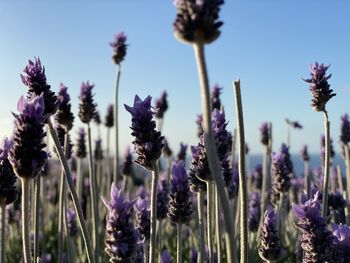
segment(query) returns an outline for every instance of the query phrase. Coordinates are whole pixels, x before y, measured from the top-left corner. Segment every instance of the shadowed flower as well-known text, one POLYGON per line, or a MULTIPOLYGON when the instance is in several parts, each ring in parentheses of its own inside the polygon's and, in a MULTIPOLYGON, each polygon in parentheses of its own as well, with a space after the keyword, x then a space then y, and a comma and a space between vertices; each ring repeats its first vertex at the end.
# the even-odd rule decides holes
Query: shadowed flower
POLYGON ((188 145, 186 144, 180 143, 180 149, 178 154, 177 155, 177 161, 181 161, 181 160, 185 162, 186 162, 186 154, 188 145))
POLYGON ((79 114, 80 120, 84 123, 88 123, 91 121, 95 114, 96 110, 96 105, 93 100, 93 96, 92 91, 94 85, 89 83, 89 81, 85 82, 87 83, 82 82, 81 87, 79 99, 80 99, 79 108, 79 114))
POLYGON ((138 196, 134 205, 134 207, 136 211, 136 226, 142 236, 144 240, 149 240, 150 236, 150 216, 149 201, 147 196, 142 197, 138 196))
POLYGON ((78 136, 76 146, 76 156, 81 159, 85 158, 87 156, 86 141, 85 143, 86 134, 85 129, 81 127, 78 132, 78 136))
POLYGON ((58 104, 57 98, 54 92, 51 91, 51 87, 47 83, 45 72, 45 67, 42 66, 40 59, 35 57, 34 61, 30 60, 23 71, 25 74, 21 75, 22 82, 28 87, 28 100, 36 96, 43 94, 45 108, 44 109, 44 113, 45 119, 52 115, 56 112, 58 104))
POLYGON ((260 138, 261 138, 260 140, 263 145, 267 146, 269 142, 270 131, 269 130, 269 124, 267 122, 263 122, 265 123, 262 123, 259 129, 260 131, 260 138))
POLYGON ((95 110, 95 112, 93 116, 93 120, 96 125, 99 126, 101 123, 101 119, 99 111, 95 110))
POLYGON ((155 116, 156 118, 161 119, 165 116, 164 115, 168 108, 167 96, 167 92, 165 91, 163 91, 160 98, 155 100, 155 105, 154 107, 156 111, 155 116))
POLYGON ((260 196, 259 192, 252 192, 250 195, 249 205, 248 212, 248 226, 250 231, 255 232, 258 230, 260 217, 260 196))
POLYGON ((300 153, 301 157, 301 158, 304 162, 308 162, 310 159, 310 157, 308 153, 308 149, 307 145, 303 145, 303 146, 300 153))
POLYGON ((165 157, 170 158, 172 155, 172 151, 170 147, 169 146, 168 140, 165 137, 163 141, 164 145, 163 150, 163 155, 164 153, 165 157))
POLYGON ((122 174, 126 176, 133 176, 133 171, 132 162, 133 158, 132 157, 132 153, 130 147, 128 146, 125 151, 124 156, 124 161, 122 167, 122 174))
POLYGON ((290 187, 290 181, 291 179, 290 174, 287 167, 285 155, 281 152, 282 153, 273 153, 272 156, 272 170, 273 174, 272 181, 272 186, 274 190, 280 193, 287 193, 290 187))
POLYGON ((346 262, 350 262, 350 227, 346 225, 341 224, 337 225, 333 224, 332 226, 333 234, 336 238, 337 248, 341 254, 344 263, 346 262))
POLYGON ((0 205, 7 205, 12 203, 17 200, 18 193, 15 185, 17 180, 15 174, 11 165, 8 158, 9 153, 12 143, 9 139, 5 137, 2 142, 0 148, 0 205))
POLYGON ((349 115, 347 114, 343 114, 345 115, 341 116, 341 132, 340 139, 341 141, 344 145, 349 143, 350 141, 350 126, 349 115))
POLYGON ((255 167, 255 169, 253 173, 252 174, 252 179, 254 187, 258 190, 261 190, 262 188, 262 166, 261 164, 257 164, 255 167))
POLYGON ((66 212, 67 222, 67 224, 69 232, 69 236, 74 237, 78 232, 78 230, 76 222, 76 214, 74 210, 69 208, 68 208, 66 212))
POLYGON ((56 122, 63 126, 65 126, 67 130, 71 130, 72 129, 74 120, 74 116, 71 110, 70 96, 67 92, 68 88, 61 83, 60 86, 57 98, 58 98, 58 108, 55 117, 56 122))
POLYGON ((330 66, 326 66, 323 64, 319 64, 316 62, 310 65, 310 71, 311 79, 305 79, 304 81, 310 84, 310 90, 313 97, 311 105, 315 111, 325 111, 326 104, 330 99, 336 95, 330 87, 328 80, 331 76, 331 74, 327 76, 326 72, 330 66))
POLYGON ((132 208, 135 202, 130 202, 125 200, 123 196, 122 191, 113 183, 111 190, 111 199, 109 202, 102 197, 102 201, 108 209, 108 212, 106 224, 106 233, 105 250, 110 258, 110 262, 133 262, 134 257, 137 256, 137 252, 138 246, 137 242, 138 240, 138 233, 133 224, 131 219, 132 213, 132 208))
POLYGON ((103 154, 102 144, 102 140, 101 139, 97 139, 95 142, 95 146, 94 153, 95 161, 102 161, 104 157, 103 154))
POLYGON ((282 143, 280 150, 281 153, 284 154, 286 169, 287 167, 287 171, 289 174, 293 173, 293 165, 289 151, 289 147, 286 144, 282 143))
POLYGON ((197 121, 196 119, 197 129, 197 136, 200 138, 203 133, 202 120, 203 122, 203 117, 200 113, 200 115, 197 115, 197 121))
POLYGON ((168 216, 173 223, 180 224, 185 224, 189 223, 192 217, 193 213, 191 198, 188 182, 188 177, 184 165, 182 161, 174 163, 172 170, 172 174, 170 182, 171 186, 171 189, 169 205, 168 216))
POLYGON ((291 121, 287 118, 285 119, 287 124, 292 127, 296 129, 301 129, 303 128, 301 124, 297 121, 291 121))
POLYGON ((174 24, 175 37, 181 41, 189 43, 198 43, 203 44, 212 42, 218 38, 220 34, 219 28, 222 26, 223 22, 219 21, 219 17, 220 7, 224 2, 223 0, 214 0, 210 1, 204 0, 199 1, 197 0, 175 0, 174 4, 177 10, 177 15, 174 24))
POLYGON ((265 210, 263 226, 261 227, 261 231, 260 240, 261 242, 258 250, 260 258, 266 261, 276 261, 281 257, 283 248, 282 250, 280 243, 280 239, 276 227, 276 214, 274 208, 266 211, 265 210))
POLYGON ((25 178, 33 178, 39 175, 45 164, 48 157, 47 153, 43 150, 46 146, 43 141, 45 136, 43 119, 44 109, 44 100, 43 96, 37 96, 28 101, 22 96, 18 102, 17 107, 19 114, 14 114, 16 119, 15 124, 15 130, 13 136, 13 143, 8 158, 17 176, 25 178))
POLYGON ((113 127, 114 125, 114 106, 113 104, 109 104, 107 108, 107 112, 105 118, 105 126, 109 128, 113 127))
POLYGON ((132 116, 132 124, 130 128, 132 129, 132 136, 136 137, 133 143, 138 157, 135 162, 147 169, 152 170, 155 163, 159 158, 161 154, 164 145, 163 140, 164 138, 161 133, 155 130, 156 126, 153 116, 155 113, 151 109, 151 98, 149 95, 143 102, 136 94, 133 107, 127 106, 129 105, 124 105, 126 109, 132 116))
POLYGON ((168 211, 169 195, 169 184, 167 178, 164 174, 162 174, 159 179, 157 186, 157 219, 161 220, 166 218, 167 216, 168 211))
POLYGON ((326 218, 323 218, 320 213, 321 207, 319 201, 319 191, 313 197, 313 198, 307 201, 303 200, 305 202, 300 205, 293 204, 293 210, 295 214, 299 221, 295 226, 302 232, 301 241, 301 246, 304 252, 304 262, 318 263, 325 262, 337 262, 333 260, 336 259, 335 243, 335 239, 332 234, 332 232, 327 229, 327 225, 326 218))
POLYGON ((170 254, 167 250, 165 250, 162 252, 161 259, 161 263, 173 263, 173 261, 170 254))
POLYGON ((221 103, 220 96, 222 89, 217 83, 213 88, 211 94, 211 108, 213 112, 215 110, 213 109, 221 110, 221 103))
POLYGON ((195 146, 191 146, 192 158, 191 164, 188 175, 189 175, 189 184, 191 191, 196 192, 205 192, 207 188, 206 187, 206 182, 202 180, 198 179, 207 176, 202 176, 197 174, 204 173, 206 173, 210 170, 204 170, 200 169, 203 167, 199 166, 198 165, 198 161, 199 147, 195 146))
MULTIPOLYGON (((57 123, 55 123, 55 130, 61 146, 63 150, 64 148, 65 140, 65 136, 67 132, 65 128, 59 124, 57 123)), ((65 152, 67 160, 71 158, 73 146, 71 142, 71 140, 69 134, 68 135, 68 141, 66 153, 65 152)), ((57 151, 55 147, 53 149, 56 154, 57 154, 57 151)))
POLYGON ((126 44, 127 38, 127 36, 123 33, 125 32, 120 32, 114 36, 114 40, 110 45, 113 49, 114 53, 112 58, 113 58, 114 63, 118 65, 119 64, 123 61, 125 57, 128 44, 126 44))
POLYGON ((233 169, 232 178, 230 182, 230 184, 228 188, 229 198, 232 199, 236 198, 238 196, 239 184, 239 176, 238 167, 238 163, 235 162, 234 165, 233 169))

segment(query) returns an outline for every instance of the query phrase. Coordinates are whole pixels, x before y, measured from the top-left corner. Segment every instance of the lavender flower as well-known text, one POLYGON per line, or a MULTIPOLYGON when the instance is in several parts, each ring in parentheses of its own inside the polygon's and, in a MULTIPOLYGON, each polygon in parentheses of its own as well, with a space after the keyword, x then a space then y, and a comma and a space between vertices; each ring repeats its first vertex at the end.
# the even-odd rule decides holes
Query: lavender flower
POLYGON ((134 205, 136 212, 136 222, 137 228, 142 236, 144 240, 149 240, 150 236, 150 216, 149 201, 147 196, 143 197, 139 196, 136 201, 134 205))
POLYGON ((5 137, 2 142, 0 148, 0 205, 8 205, 12 203, 17 200, 18 194, 15 184, 16 184, 16 177, 12 167, 8 158, 9 158, 9 153, 12 143, 9 139, 5 137))
POLYGON ((79 97, 80 101, 79 108, 79 114, 80 120, 84 123, 88 123, 91 121, 95 114, 96 110, 96 105, 93 100, 93 96, 92 91, 94 85, 89 83, 89 81, 85 82, 87 83, 82 82, 81 87, 80 95, 79 97))
POLYGON ((69 230, 69 236, 72 237, 76 236, 78 230, 76 222, 76 214, 74 210, 69 208, 68 208, 66 212, 67 221, 67 225, 69 230))
POLYGON ((119 33, 115 35, 114 40, 110 45, 113 49, 114 53, 112 58, 113 58, 114 63, 118 65, 123 61, 126 55, 126 52, 128 44, 126 44, 127 38, 127 36, 123 33, 125 32, 119 32, 119 33))
POLYGON ((155 117, 159 119, 163 119, 164 115, 168 108, 167 96, 167 92, 165 91, 163 91, 160 98, 155 100, 155 105, 154 107, 156 111, 155 116, 155 117))
POLYGON ((126 149, 124 156, 124 160, 122 168, 122 171, 123 175, 128 176, 133 176, 134 172, 133 174, 132 159, 133 161, 131 150, 129 146, 126 149))
POLYGON ((248 212, 248 225, 249 229, 251 232, 255 232, 258 230, 260 217, 260 196, 259 192, 253 192, 250 194, 250 198, 248 212))
POLYGON ((221 103, 220 96, 222 89, 217 83, 213 88, 211 94, 211 104, 212 110, 217 109, 217 110, 221 110, 221 103))
POLYGON ((233 173, 232 174, 232 178, 230 184, 228 188, 229 198, 232 199, 236 198, 238 196, 239 184, 239 176, 238 167, 238 163, 234 163, 233 173))
POLYGON ((78 132, 78 136, 76 146, 76 156, 79 158, 83 159, 87 156, 87 152, 85 139, 86 135, 85 129, 81 127, 78 132))
POLYGON ((272 181, 273 189, 279 193, 287 193, 290 187, 290 183, 291 177, 289 176, 289 172, 288 167, 286 163, 286 159, 284 154, 282 153, 273 153, 272 156, 272 166, 273 176, 272 181))
POLYGON ((95 142, 95 146, 94 153, 95 160, 96 162, 98 161, 102 161, 104 157, 103 154, 102 144, 102 140, 101 139, 97 139, 95 142))
POLYGON ((289 174, 293 173, 293 165, 289 151, 289 147, 285 144, 283 143, 281 146, 280 152, 283 154, 284 154, 285 162, 285 166, 286 164, 287 171, 289 174))
POLYGON ((44 104, 44 113, 45 119, 52 115, 56 112, 58 104, 57 98, 54 92, 51 91, 51 87, 47 83, 45 72, 45 67, 42 66, 40 59, 35 57, 34 61, 30 60, 23 71, 25 74, 21 74, 21 78, 24 85, 28 86, 28 99, 31 99, 36 96, 43 94, 44 104))
POLYGON ((338 225, 332 224, 333 234, 336 238, 337 248, 340 253, 344 263, 346 262, 350 262, 350 227, 346 225, 340 224, 338 225))
POLYGON ((219 28, 222 26, 223 22, 219 21, 219 16, 220 6, 225 2, 222 0, 207 1, 187 0, 175 0, 174 3, 177 10, 177 15, 174 24, 175 37, 182 41, 192 43, 210 43, 219 37, 220 33, 219 28))
POLYGON ((162 252, 161 259, 161 263, 173 263, 173 261, 170 254, 167 250, 165 250, 162 252))
POLYGON ((227 158, 230 152, 232 143, 232 137, 230 133, 226 130, 227 123, 226 121, 224 112, 220 112, 219 110, 215 109, 212 114, 212 121, 213 131, 215 135, 215 139, 218 155, 219 161, 222 162, 227 158))
POLYGON ((58 93, 58 108, 55 117, 56 122, 63 126, 68 130, 72 130, 74 120, 74 116, 71 110, 70 96, 67 92, 68 88, 61 83, 60 85, 60 89, 58 93))
POLYGON ((349 115, 347 114, 343 114, 345 115, 341 116, 341 130, 340 141, 345 145, 349 143, 350 141, 350 126, 349 115))
POLYGON ((105 118, 105 126, 109 128, 112 128, 114 125, 114 105, 112 104, 110 104, 107 109, 107 112, 105 118))
POLYGON ((310 157, 308 153, 308 149, 307 145, 303 145, 303 146, 300 153, 301 157, 301 158, 304 162, 308 162, 310 159, 310 157))
POLYGON ((95 110, 95 112, 93 116, 93 120, 98 127, 101 123, 101 119, 99 111, 95 110))
POLYGON ((160 176, 159 181, 157 187, 157 219, 161 220, 166 218, 167 216, 168 211, 169 195, 169 184, 165 175, 164 174, 160 176))
MULTIPOLYGON (((67 132, 65 128, 59 124, 57 123, 56 122, 55 127, 56 133, 58 137, 61 147, 64 147, 65 141, 65 136, 67 132)), ((71 140, 69 134, 68 135, 68 141, 66 154, 66 158, 69 159, 71 158, 73 145, 72 146, 71 140)), ((57 151, 55 147, 53 149, 56 154, 57 154, 57 151)))
POLYGON ((125 105, 126 110, 131 113, 132 117, 132 135, 136 138, 133 142, 138 157, 135 162, 147 169, 152 170, 155 162, 159 159, 164 145, 163 140, 164 136, 161 136, 161 133, 155 130, 156 126, 153 116, 155 113, 151 109, 151 98, 149 95, 143 102, 136 94, 133 107, 125 105))
POLYGON ((33 178, 39 175, 45 164, 48 156, 46 152, 42 150, 46 147, 43 141, 45 136, 43 119, 44 109, 44 100, 43 96, 35 97, 28 101, 22 96, 17 104, 17 108, 20 115, 14 114, 16 120, 15 125, 16 125, 13 137, 13 143, 10 151, 9 152, 8 158, 17 176, 24 178, 33 178))
POLYGON ((296 129, 301 129, 303 128, 301 124, 297 121, 291 121, 287 118, 285 119, 287 124, 292 127, 296 129))
POLYGON ((311 79, 304 80, 305 82, 310 83, 310 90, 313 97, 311 105, 315 111, 325 111, 326 104, 330 99, 336 95, 330 87, 328 80, 331 76, 331 74, 326 77, 326 72, 330 65, 326 66, 323 64, 319 64, 316 62, 310 65, 310 71, 311 79))
POLYGON ((202 181, 211 181, 212 179, 211 174, 209 169, 209 165, 207 160, 206 153, 204 146, 204 140, 202 135, 201 140, 201 142, 196 146, 191 146, 192 158, 190 170, 190 182, 198 187, 201 187, 200 179, 202 181), (193 179, 193 176, 197 177, 198 181, 195 179, 193 179))
POLYGON ((197 123, 197 136, 200 138, 203 133, 202 120, 203 122, 203 117, 201 114, 197 116, 196 125, 197 123))
POLYGON ((189 223, 192 217, 193 213, 191 198, 188 182, 188 177, 184 165, 185 164, 181 161, 175 163, 172 168, 172 175, 170 183, 171 183, 171 191, 169 205, 168 216, 173 223, 180 224, 185 224, 189 223))
POLYGON ((188 145, 186 144, 180 143, 180 149, 178 154, 177 155, 177 161, 181 161, 181 160, 185 162, 186 160, 186 154, 188 145))
POLYGON ((276 227, 276 214, 274 209, 270 209, 265 211, 264 218, 264 222, 261 228, 261 234, 260 238, 261 242, 258 250, 260 258, 266 261, 276 261, 281 257, 282 253, 282 249, 280 245, 280 239, 276 227))
POLYGON ((164 137, 163 144, 164 142, 163 153, 164 155, 169 158, 172 156, 172 151, 169 146, 168 140, 165 138, 164 137))
MULTIPOLYGON (((197 176, 197 174, 202 173, 206 173, 209 171, 205 171, 201 169, 202 168, 198 166, 198 160, 199 148, 196 146, 191 146, 192 158, 191 164, 188 175, 189 177, 189 184, 191 191, 196 192, 205 192, 207 188, 206 187, 206 182, 202 180, 198 179, 202 177, 201 175, 197 176)), ((205 177, 207 176, 202 176, 205 177)))
POLYGON ((261 140, 260 140, 263 145, 267 146, 269 142, 270 131, 269 130, 269 124, 266 122, 262 123, 262 124, 259 129, 260 131, 261 136, 261 140))
POLYGON ((324 262, 336 262, 335 247, 336 247, 335 240, 332 234, 332 232, 327 229, 327 225, 326 218, 321 217, 320 212, 321 207, 319 201, 319 193, 317 192, 312 199, 309 200, 300 205, 293 204, 293 209, 294 213, 299 220, 296 226, 302 233, 301 241, 301 245, 304 252, 303 262, 319 263, 324 262))
POLYGON ((131 219, 132 213, 133 202, 126 201, 123 196, 121 190, 113 183, 111 190, 111 199, 109 202, 102 197, 102 200, 108 209, 108 212, 106 226, 106 233, 105 250, 110 258, 110 262, 132 262, 136 254, 138 247, 137 240, 138 242, 138 233, 135 229, 131 219))
POLYGON ((335 223, 339 224, 340 223, 345 223, 345 211, 344 209, 347 205, 347 201, 343 198, 342 194, 338 191, 334 192, 336 193, 330 193, 328 196, 328 207, 333 210, 335 221, 335 223))
POLYGON ((252 178, 253 184, 255 188, 255 189, 260 190, 262 189, 262 166, 261 164, 257 164, 255 167, 255 169, 253 173, 252 174, 252 178))

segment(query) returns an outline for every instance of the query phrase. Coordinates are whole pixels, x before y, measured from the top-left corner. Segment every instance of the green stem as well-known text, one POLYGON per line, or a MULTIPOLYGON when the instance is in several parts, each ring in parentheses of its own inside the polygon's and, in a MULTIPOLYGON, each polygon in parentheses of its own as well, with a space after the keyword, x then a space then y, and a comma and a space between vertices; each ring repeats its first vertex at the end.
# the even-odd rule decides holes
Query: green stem
POLYGON ((1 204, 1 212, 0 217, 1 215, 1 228, 0 245, 0 262, 5 262, 5 254, 6 248, 5 244, 6 232, 6 206, 5 204, 1 204))
POLYGON ((95 257, 97 256, 98 250, 98 224, 97 195, 97 191, 96 176, 93 163, 93 156, 92 143, 91 128, 89 122, 87 125, 88 135, 89 163, 89 167, 90 189, 91 208, 92 218, 92 238, 93 246, 95 250, 95 257))
POLYGON ((209 259, 209 263, 213 263, 214 261, 213 247, 213 243, 212 234, 213 234, 212 225, 212 207, 213 201, 212 203, 213 189, 213 183, 210 181, 208 181, 207 184, 207 235, 208 249, 209 259))
POLYGON ((304 166, 305 182, 305 186, 308 198, 310 199, 311 197, 311 180, 310 176, 311 176, 309 169, 309 161, 304 161, 304 166))
POLYGON ((118 100, 119 90, 119 86, 121 71, 121 66, 119 63, 117 66, 117 77, 115 89, 115 96, 114 115, 115 135, 115 148, 114 167, 114 182, 117 183, 119 179, 119 171, 118 173, 119 165, 119 144, 118 140, 119 134, 118 115, 118 100))
POLYGON ((182 263, 182 230, 181 232, 182 228, 182 224, 180 223, 178 224, 177 225, 177 263, 182 263))
POLYGON ((328 115, 326 109, 324 112, 324 118, 325 138, 325 148, 324 169, 324 178, 323 187, 322 208, 322 216, 325 217, 327 216, 328 202, 328 192, 329 176, 330 156, 330 123, 328 119, 328 115))
MULTIPOLYGON (((159 219, 158 224, 158 248, 159 254, 158 261, 159 263, 161 262, 162 248, 162 223, 163 225, 162 219, 159 219)), ((147 263, 147 262, 148 261, 144 262, 147 263)))
POLYGON ((150 222, 151 226, 150 233, 150 237, 149 256, 149 263, 155 263, 156 259, 156 233, 157 213, 157 186, 159 174, 158 165, 156 160, 153 164, 152 174, 151 191, 151 209, 150 222))
POLYGON ((236 128, 233 129, 232 138, 232 142, 230 158, 230 164, 232 169, 234 169, 235 155, 236 142, 237 132, 236 128))
POLYGON ((67 161, 65 157, 61 146, 55 130, 50 120, 49 119, 47 124, 49 129, 50 134, 53 140, 61 163, 63 167, 70 191, 72 198, 74 207, 77 214, 77 217, 79 224, 83 237, 89 263, 95 263, 94 250, 93 252, 91 241, 86 224, 83 214, 79 199, 74 184, 69 166, 67 161))
POLYGON ((205 238, 204 227, 205 229, 204 222, 204 213, 203 215, 204 200, 203 196, 204 194, 203 192, 199 192, 197 193, 198 209, 198 214, 199 230, 200 234, 199 235, 199 240, 200 242, 199 247, 198 262, 200 263, 204 263, 205 255, 205 238))
POLYGON ((216 186, 215 189, 215 214, 216 232, 217 251, 217 262, 220 263, 222 262, 222 254, 221 237, 221 233, 220 214, 220 210, 219 206, 218 191, 216 186))
POLYGON ((240 262, 244 263, 248 262, 248 234, 247 211, 247 190, 245 172, 245 141, 244 132, 243 111, 241 97, 240 80, 234 81, 235 96, 236 102, 237 124, 238 128, 239 148, 239 183, 240 205, 240 262))
POLYGON ((205 147, 208 158, 209 167, 214 180, 219 190, 219 194, 220 202, 222 208, 226 229, 228 233, 229 239, 229 244, 227 244, 227 256, 228 262, 230 262, 233 254, 234 233, 230 214, 229 204, 224 189, 224 182, 222 177, 218 159, 217 154, 216 146, 214 140, 212 128, 211 113, 211 109, 209 88, 209 84, 204 53, 204 48, 203 44, 198 43, 193 46, 198 69, 198 73, 200 84, 202 104, 203 120, 203 126, 205 141, 205 147))
POLYGON ((35 196, 34 209, 35 213, 34 220, 34 259, 36 259, 39 255, 39 223, 40 217, 39 212, 40 206, 40 202, 41 182, 41 176, 39 176, 35 178, 35 196))
POLYGON ((29 200, 30 196, 29 191, 29 187, 30 179, 26 178, 21 178, 22 186, 22 231, 23 251, 24 263, 29 263, 31 262, 30 241, 30 224, 29 226, 30 221, 29 200))
MULTIPOLYGON (((107 169, 107 175, 106 184, 109 185, 110 185, 112 180, 111 179, 111 166, 110 149, 110 134, 111 128, 108 127, 107 130, 107 140, 106 151, 107 169)), ((104 194, 105 194, 104 190, 103 193, 104 194)))

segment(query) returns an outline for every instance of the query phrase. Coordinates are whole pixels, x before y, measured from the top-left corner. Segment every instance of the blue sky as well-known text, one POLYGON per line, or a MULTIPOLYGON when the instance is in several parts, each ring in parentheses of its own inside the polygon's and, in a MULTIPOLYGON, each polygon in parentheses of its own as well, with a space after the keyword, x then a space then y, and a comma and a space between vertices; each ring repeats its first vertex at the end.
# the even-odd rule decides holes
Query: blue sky
MULTIPOLYGON (((139 0, 101 1, 17 1, 1 0, 0 5, 0 91, 0 137, 11 134, 13 119, 9 111, 15 111, 17 100, 26 90, 19 77, 28 59, 38 55, 46 68, 48 81, 56 91, 60 82, 68 86, 75 113, 78 108, 78 97, 81 82, 88 80, 95 83, 95 98, 103 118, 108 104, 112 102, 116 67, 111 61, 112 51, 108 44, 116 32, 125 31, 130 45, 122 69, 120 92, 120 104, 131 104, 136 93, 143 98, 149 94, 155 98, 165 89, 169 94, 169 109, 165 116, 164 133, 170 142, 170 146, 176 150, 180 141, 196 144, 196 116, 201 110, 197 75, 192 47, 174 40, 172 26, 176 11, 171 1, 163 0, 143 1, 139 0)), ((329 72, 333 73, 330 83, 337 94, 327 105, 331 122, 331 135, 338 151, 340 115, 350 111, 349 48, 350 44, 348 12, 350 5, 347 1, 296 1, 260 0, 240 1, 226 0, 221 13, 224 23, 221 36, 216 42, 206 47, 206 52, 211 86, 217 83, 224 88, 222 98, 231 130, 236 124, 233 98, 232 81, 239 77, 241 81, 247 141, 253 153, 262 152, 258 128, 263 121, 273 121, 275 149, 286 139, 285 117, 300 121, 304 126, 303 131, 292 131, 292 151, 297 153, 303 144, 308 144, 312 152, 318 152, 320 136, 323 131, 323 115, 312 110, 310 106, 311 97, 307 84, 300 80, 309 76, 307 64, 316 61, 332 64, 329 72)), ((133 140, 130 135, 130 115, 120 107, 121 151, 133 140)), ((74 125, 77 129, 81 124, 77 117, 74 125)))

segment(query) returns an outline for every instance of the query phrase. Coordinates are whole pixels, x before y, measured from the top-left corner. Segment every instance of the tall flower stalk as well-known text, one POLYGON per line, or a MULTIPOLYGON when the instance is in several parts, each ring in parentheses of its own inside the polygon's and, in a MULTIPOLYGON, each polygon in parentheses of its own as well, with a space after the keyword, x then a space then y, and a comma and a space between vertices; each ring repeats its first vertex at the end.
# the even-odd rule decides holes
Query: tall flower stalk
POLYGON ((156 231, 157 209, 157 186, 159 174, 158 161, 161 155, 162 150, 164 146, 163 142, 164 138, 159 131, 156 131, 156 124, 153 118, 155 113, 151 109, 151 98, 149 95, 145 100, 141 100, 136 94, 133 107, 125 105, 126 110, 132 115, 132 126, 131 124, 132 134, 135 138, 133 142, 138 157, 135 162, 146 169, 152 171, 151 194, 151 214, 150 218, 151 222, 149 255, 150 263, 154 263, 156 259, 156 231))
POLYGON ((331 74, 326 76, 326 72, 330 66, 325 66, 324 64, 320 64, 316 63, 310 66, 310 71, 311 79, 304 80, 305 82, 310 83, 310 90, 313 97, 311 105, 314 110, 318 112, 323 112, 324 116, 325 142, 324 174, 323 189, 322 212, 322 216, 324 217, 327 215, 328 195, 329 173, 330 159, 330 124, 326 108, 326 104, 330 99, 336 95, 330 87, 328 80, 331 76, 331 74))
POLYGON ((110 104, 107 109, 107 112, 105 117, 105 121, 104 123, 107 128, 107 136, 106 140, 107 140, 106 146, 106 150, 107 168, 107 180, 108 184, 107 184, 108 186, 110 181, 111 183, 111 170, 112 164, 111 166, 110 147, 110 132, 114 125, 114 105, 112 104, 110 104))
POLYGON ((175 1, 175 5, 177 10, 177 15, 174 24, 175 37, 181 41, 193 45, 194 51, 197 64, 202 103, 203 123, 203 128, 205 140, 205 146, 208 156, 208 162, 214 180, 219 190, 222 209, 224 215, 224 219, 229 238, 229 243, 227 247, 228 262, 232 257, 234 239, 228 200, 224 188, 224 184, 220 169, 213 135, 211 117, 212 110, 211 106, 209 84, 204 52, 204 45, 215 41, 220 35, 219 27, 223 24, 219 19, 220 6, 223 4, 223 0, 213 1, 197 1, 186 0, 182 1, 175 1))
POLYGON ((346 114, 341 117, 341 130, 340 141, 343 149, 346 168, 346 188, 348 196, 349 199, 350 195, 350 151, 349 147, 350 137, 350 125, 349 116, 350 115, 346 114))
POLYGON ((118 182, 119 178, 119 134, 118 113, 118 109, 119 105, 118 102, 119 90, 119 86, 121 71, 121 63, 124 59, 126 54, 127 47, 128 45, 126 44, 127 38, 123 31, 119 33, 117 35, 116 33, 114 41, 110 45, 113 49, 114 53, 112 58, 115 65, 117 65, 117 76, 115 88, 115 94, 114 113, 115 135, 115 145, 114 168, 114 174, 113 181, 118 182))
POLYGON ((301 159, 303 160, 304 164, 304 172, 305 184, 305 188, 308 198, 311 198, 311 175, 309 165, 310 167, 310 157, 308 153, 308 149, 307 145, 304 145, 300 153, 301 153, 301 159))

